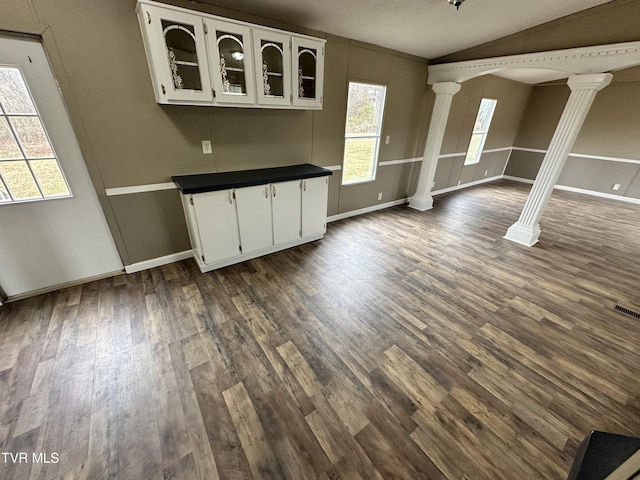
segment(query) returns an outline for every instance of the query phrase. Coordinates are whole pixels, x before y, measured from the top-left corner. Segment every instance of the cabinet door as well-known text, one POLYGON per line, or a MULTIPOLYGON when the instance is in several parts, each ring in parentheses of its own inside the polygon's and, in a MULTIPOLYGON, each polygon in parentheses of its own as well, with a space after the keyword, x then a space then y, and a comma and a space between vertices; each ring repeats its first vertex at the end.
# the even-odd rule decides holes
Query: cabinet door
POLYGON ((255 104, 255 92, 252 50, 251 29, 245 26, 233 23, 207 18, 205 22, 207 29, 208 48, 211 61, 211 74, 214 86, 216 103, 226 104, 255 104))
POLYGON ((256 80, 256 87, 258 103, 265 105, 291 105, 291 56, 290 49, 291 37, 280 33, 258 29, 253 29, 253 34, 256 80))
POLYGON ((248 253, 268 247, 273 245, 271 206, 270 190, 268 185, 260 185, 258 186, 239 188, 235 190, 237 206, 239 231, 242 248, 242 253, 248 253))
POLYGON ((240 255, 240 244, 236 211, 232 190, 225 190, 196 194, 192 196, 200 243, 205 263, 209 264, 240 255))
POLYGON ((327 200, 328 202, 328 177, 315 178, 302 180, 302 237, 306 236, 320 234, 326 232, 327 200))
POLYGON ((324 42, 306 38, 294 37, 292 38, 293 76, 293 105, 311 108, 322 108, 324 64, 324 42))
POLYGON ((202 20, 199 16, 145 4, 140 4, 138 12, 156 95, 158 103, 192 103, 213 102, 206 51, 206 44, 202 20))
POLYGON ((301 180, 292 181, 272 184, 271 189, 273 222, 273 229, 274 245, 280 244, 301 238, 301 180))

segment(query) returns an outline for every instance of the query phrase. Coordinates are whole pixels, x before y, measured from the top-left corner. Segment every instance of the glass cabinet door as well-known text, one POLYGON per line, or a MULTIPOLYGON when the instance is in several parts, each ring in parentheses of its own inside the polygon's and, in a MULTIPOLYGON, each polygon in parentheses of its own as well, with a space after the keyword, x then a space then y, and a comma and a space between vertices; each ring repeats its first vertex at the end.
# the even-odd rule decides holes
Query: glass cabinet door
POLYGON ((293 55, 293 73, 295 78, 293 80, 293 104, 298 106, 317 107, 322 107, 323 78, 324 58, 324 42, 305 38, 293 37, 292 43, 293 55))
POLYGON ((208 31, 208 43, 211 60, 211 72, 214 86, 216 103, 255 103, 255 94, 251 38, 251 32, 249 28, 237 24, 210 19, 205 19, 208 31))
POLYGON ((212 95, 207 62, 204 30, 201 18, 197 16, 159 7, 144 5, 140 20, 145 28, 149 28, 149 33, 156 48, 154 60, 159 78, 155 79, 157 92, 161 100, 172 101, 212 101, 212 95))
POLYGON ((291 73, 290 36, 266 30, 253 29, 257 97, 259 104, 272 105, 291 105, 291 73))

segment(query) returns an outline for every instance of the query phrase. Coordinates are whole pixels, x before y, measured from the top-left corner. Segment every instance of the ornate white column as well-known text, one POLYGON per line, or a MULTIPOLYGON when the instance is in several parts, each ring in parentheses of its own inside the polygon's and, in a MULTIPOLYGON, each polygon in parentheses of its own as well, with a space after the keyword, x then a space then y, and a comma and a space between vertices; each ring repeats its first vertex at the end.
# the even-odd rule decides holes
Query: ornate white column
POLYGON ((518 221, 509 228, 504 238, 528 246, 534 245, 538 240, 540 234, 539 221, 543 211, 549 199, 579 132, 598 91, 605 87, 610 83, 613 76, 608 73, 600 74, 586 74, 570 76, 568 82, 571 92, 532 188, 518 221))
POLYGON ((431 193, 436 169, 445 131, 453 95, 460 91, 461 85, 455 82, 442 82, 436 83, 432 86, 436 96, 423 157, 422 166, 415 194, 410 198, 409 207, 422 211, 430 210, 433 206, 433 200, 431 193))

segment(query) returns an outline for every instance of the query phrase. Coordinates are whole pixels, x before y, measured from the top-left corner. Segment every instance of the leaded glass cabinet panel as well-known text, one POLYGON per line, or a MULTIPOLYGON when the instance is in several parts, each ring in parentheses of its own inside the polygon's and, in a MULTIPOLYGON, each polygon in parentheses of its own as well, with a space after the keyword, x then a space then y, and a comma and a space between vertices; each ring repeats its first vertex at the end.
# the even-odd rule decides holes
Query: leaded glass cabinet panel
POLYGON ((251 29, 243 25, 211 19, 205 19, 208 33, 207 39, 211 61, 211 72, 215 94, 215 103, 240 103, 244 104, 255 103, 254 69, 251 40, 251 29))
POLYGON ((320 107, 322 104, 324 54, 324 42, 306 38, 298 37, 293 37, 292 43, 293 57, 293 74, 295 78, 293 80, 293 104, 299 106, 320 107))
POLYGON ((143 33, 149 37, 145 43, 151 68, 156 75, 152 75, 157 100, 161 103, 188 103, 211 102, 213 98, 207 61, 205 35, 202 17, 167 8, 158 7, 151 5, 140 5, 138 13, 143 33))
POLYGON ((256 82, 258 103, 265 105, 291 105, 291 56, 290 51, 291 37, 281 33, 258 29, 254 29, 253 34, 255 59, 256 82))

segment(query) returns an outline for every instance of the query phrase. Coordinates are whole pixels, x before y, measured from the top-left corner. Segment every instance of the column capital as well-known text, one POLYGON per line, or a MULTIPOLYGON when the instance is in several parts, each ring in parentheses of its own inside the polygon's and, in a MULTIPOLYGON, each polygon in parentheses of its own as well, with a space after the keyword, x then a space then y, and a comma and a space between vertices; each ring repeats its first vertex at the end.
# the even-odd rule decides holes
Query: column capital
POLYGON ((613 75, 609 73, 600 73, 598 74, 583 74, 570 76, 568 80, 568 85, 572 91, 580 89, 592 90, 599 91, 608 85, 612 82, 613 75))
POLYGON ((433 91, 438 95, 443 94, 454 95, 461 89, 461 84, 456 82, 440 82, 432 85, 433 91))

